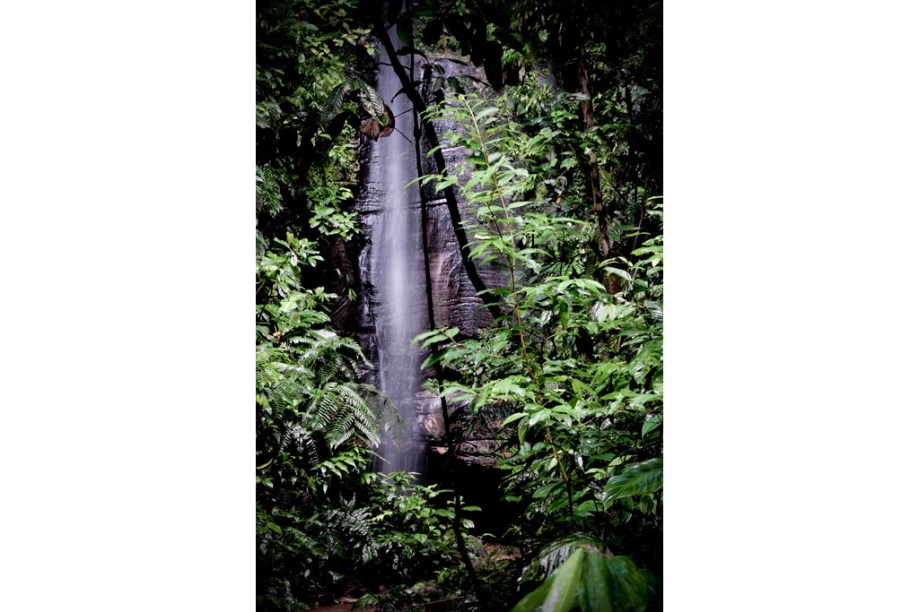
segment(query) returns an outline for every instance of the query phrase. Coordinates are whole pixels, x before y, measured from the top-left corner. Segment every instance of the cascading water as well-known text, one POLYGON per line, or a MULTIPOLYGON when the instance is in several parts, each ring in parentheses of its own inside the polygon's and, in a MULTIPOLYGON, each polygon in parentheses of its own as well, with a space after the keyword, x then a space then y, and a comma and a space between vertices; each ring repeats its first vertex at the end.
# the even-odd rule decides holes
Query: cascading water
MULTIPOLYGON (((415 144, 411 123, 411 103, 405 95, 396 93, 401 89, 401 83, 390 65, 380 64, 377 89, 396 117, 396 132, 373 143, 370 160, 371 179, 379 183, 382 212, 371 239, 370 278, 376 290, 375 311, 379 376, 380 388, 396 405, 406 429, 384 433, 375 469, 382 472, 403 471, 425 473, 425 447, 417 423, 416 394, 420 387, 420 353, 411 343, 412 339, 425 328, 425 299, 420 236, 420 196, 417 183, 407 184, 416 177, 415 144)), ((390 35, 397 50, 401 46, 397 37, 390 35)))

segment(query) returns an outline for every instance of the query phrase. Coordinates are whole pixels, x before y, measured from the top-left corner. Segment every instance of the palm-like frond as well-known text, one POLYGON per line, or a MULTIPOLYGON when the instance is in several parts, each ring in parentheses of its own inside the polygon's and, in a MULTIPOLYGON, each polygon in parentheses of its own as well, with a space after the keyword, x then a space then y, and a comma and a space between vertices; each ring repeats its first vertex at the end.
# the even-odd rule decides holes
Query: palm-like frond
POLYGON ((326 332, 315 335, 315 341, 298 354, 298 362, 303 366, 312 370, 316 378, 315 383, 317 387, 321 387, 337 378, 339 380, 352 380, 358 378, 362 366, 369 365, 358 344, 350 338, 343 338, 333 333, 326 332))
POLYGON ((397 410, 381 392, 372 386, 354 382, 367 362, 357 342, 325 330, 312 330, 314 342, 293 347, 261 347, 256 354, 256 382, 259 404, 277 414, 286 414, 282 444, 297 453, 307 453, 310 466, 319 463, 315 440, 321 439, 329 449, 333 450, 356 440, 362 440, 372 445, 380 444, 380 432, 385 429, 398 430, 397 424, 401 423, 397 410))
POLYGON ((315 428, 323 432, 326 443, 333 449, 342 445, 358 432, 362 438, 374 445, 379 444, 381 424, 384 412, 377 391, 371 387, 357 383, 336 383, 332 382, 325 385, 322 389, 315 392, 307 408, 307 417, 315 428))

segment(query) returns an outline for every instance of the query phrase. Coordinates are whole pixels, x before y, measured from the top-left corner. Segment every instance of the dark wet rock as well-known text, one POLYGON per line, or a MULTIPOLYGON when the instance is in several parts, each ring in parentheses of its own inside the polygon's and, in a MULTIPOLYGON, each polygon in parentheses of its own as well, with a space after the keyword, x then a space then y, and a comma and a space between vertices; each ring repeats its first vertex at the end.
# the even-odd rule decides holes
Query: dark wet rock
MULTIPOLYGON (((411 203, 410 208, 419 211, 417 218, 420 224, 422 201, 426 207, 429 268, 435 327, 458 327, 462 336, 471 337, 477 335, 479 329, 491 325, 493 320, 467 273, 446 199, 430 183, 421 190, 421 201, 411 203)), ((374 366, 364 377, 365 382, 376 384, 380 381, 375 367, 378 359, 377 331, 386 328, 387 324, 371 276, 372 252, 379 233, 384 205, 382 179, 384 172, 369 172, 370 164, 414 163, 414 159, 382 160, 367 139, 363 139, 360 152, 361 180, 354 207, 364 233, 358 252, 348 259, 354 264, 346 273, 353 274, 359 300, 343 308, 335 323, 346 324, 374 366)), ((494 465, 495 433, 478 431, 479 438, 468 438, 469 431, 459 424, 469 424, 470 416, 465 406, 451 403, 449 407, 453 439, 460 441, 456 456, 469 465, 494 465)), ((440 400, 433 392, 423 391, 416 394, 417 418, 409 425, 421 431, 430 448, 442 449, 446 447, 444 426, 440 400)), ((439 122, 437 130, 449 172, 460 173, 460 181, 469 177, 462 167, 467 152, 462 147, 451 147, 443 134, 453 126, 446 122, 439 122)), ((505 287, 506 275, 500 268, 476 262, 475 268, 483 283, 490 288, 505 287)), ((425 330, 429 327, 426 301, 411 306, 411 316, 423 321, 425 330)), ((467 221, 475 220, 475 210, 456 194, 460 216, 467 221)), ((423 139, 422 166, 425 172, 436 172, 432 158, 425 153, 432 146, 423 139)), ((448 77, 465 68, 451 62, 444 62, 448 77)), ((415 262, 420 270, 424 265, 424 251, 419 247, 415 262)), ((396 119, 396 126, 404 131, 409 114, 396 119)), ((428 454, 436 456, 439 451, 433 450, 428 454)), ((389 138, 402 137, 396 133, 389 138)))

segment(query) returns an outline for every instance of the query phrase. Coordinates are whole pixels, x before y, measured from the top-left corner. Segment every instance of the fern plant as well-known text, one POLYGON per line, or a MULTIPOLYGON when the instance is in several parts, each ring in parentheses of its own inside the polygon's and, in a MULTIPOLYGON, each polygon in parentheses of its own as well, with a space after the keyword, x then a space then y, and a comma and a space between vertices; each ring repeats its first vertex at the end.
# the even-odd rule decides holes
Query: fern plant
POLYGON ((275 240, 273 249, 260 235, 256 284, 262 301, 257 306, 256 343, 257 485, 257 522, 260 607, 287 609, 312 592, 340 583, 347 574, 347 561, 356 543, 366 538, 368 508, 349 507, 345 493, 359 486, 359 477, 370 463, 370 447, 379 443, 380 429, 398 422, 398 411, 377 389, 357 382, 367 362, 355 341, 336 335, 322 307, 332 296, 319 289, 305 290, 299 282, 303 266, 314 266, 319 259, 313 243, 288 233, 286 241, 275 240))

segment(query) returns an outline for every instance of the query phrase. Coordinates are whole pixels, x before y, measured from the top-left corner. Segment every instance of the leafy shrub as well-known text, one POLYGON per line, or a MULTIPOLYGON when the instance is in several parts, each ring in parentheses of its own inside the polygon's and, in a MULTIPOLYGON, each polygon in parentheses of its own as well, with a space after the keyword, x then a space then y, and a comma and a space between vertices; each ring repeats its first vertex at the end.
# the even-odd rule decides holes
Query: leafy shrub
POLYGON ((659 593, 656 580, 649 573, 640 571, 629 557, 609 555, 582 543, 572 547, 562 563, 549 574, 541 585, 522 599, 512 608, 511 612, 565 612, 576 609, 586 612, 643 612, 648 608, 649 598, 659 593))
MULTIPOLYGON (((659 568, 663 477, 662 439, 663 411, 663 251, 661 234, 634 232, 627 239, 641 244, 627 253, 602 260, 590 257, 592 223, 565 215, 564 194, 538 187, 559 178, 548 178, 558 156, 557 142, 573 142, 572 134, 558 139, 558 129, 520 130, 506 108, 473 96, 459 95, 431 114, 437 119, 449 119, 460 128, 451 134, 452 142, 469 150, 469 180, 460 185, 458 177, 424 177, 441 188, 456 185, 477 209, 476 222, 466 226, 477 242, 472 254, 507 269, 508 287, 491 292, 504 313, 495 327, 474 338, 459 338, 455 329, 431 331, 418 339, 437 346, 425 365, 439 364, 450 372, 451 383, 442 390, 443 396, 470 400, 473 411, 512 410, 503 422, 508 434, 499 466, 506 471, 505 491, 508 500, 524 504, 523 522, 512 533, 528 551, 566 533, 584 532, 615 550, 628 550, 646 563, 659 568)), ((663 215, 660 199, 649 199, 645 214, 658 225, 663 215)))

